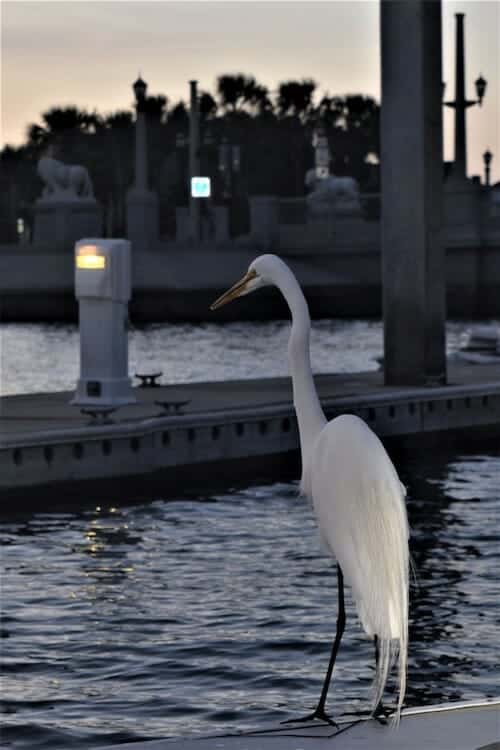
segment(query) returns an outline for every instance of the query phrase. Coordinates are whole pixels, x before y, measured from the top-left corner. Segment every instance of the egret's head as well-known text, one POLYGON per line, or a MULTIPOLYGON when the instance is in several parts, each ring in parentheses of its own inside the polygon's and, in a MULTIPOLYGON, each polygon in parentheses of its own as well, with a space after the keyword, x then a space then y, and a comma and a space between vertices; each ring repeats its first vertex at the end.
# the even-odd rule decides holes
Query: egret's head
POLYGON ((212 311, 239 297, 244 296, 262 287, 275 284, 277 274, 282 267, 286 267, 284 263, 276 256, 271 254, 267 254, 258 257, 251 263, 246 274, 227 291, 216 300, 210 307, 212 311))

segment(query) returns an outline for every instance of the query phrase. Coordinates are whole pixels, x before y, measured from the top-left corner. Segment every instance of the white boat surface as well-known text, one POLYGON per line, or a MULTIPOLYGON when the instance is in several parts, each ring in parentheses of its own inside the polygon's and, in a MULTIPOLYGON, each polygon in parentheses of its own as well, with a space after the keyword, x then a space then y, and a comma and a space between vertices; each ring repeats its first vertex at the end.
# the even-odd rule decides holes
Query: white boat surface
POLYGON ((319 721, 306 724, 299 723, 274 726, 252 731, 207 737, 178 738, 128 743, 104 747, 100 750, 382 750, 500 750, 500 697, 486 700, 451 703, 404 709, 399 727, 384 726, 372 719, 341 720, 338 729, 319 721))

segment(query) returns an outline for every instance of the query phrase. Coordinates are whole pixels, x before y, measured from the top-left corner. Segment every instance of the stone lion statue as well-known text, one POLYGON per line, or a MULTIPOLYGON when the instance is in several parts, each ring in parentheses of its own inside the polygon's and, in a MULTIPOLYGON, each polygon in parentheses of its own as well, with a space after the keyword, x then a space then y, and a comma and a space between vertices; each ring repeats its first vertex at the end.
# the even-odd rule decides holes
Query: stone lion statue
POLYGON ((46 156, 39 159, 37 170, 38 174, 45 184, 42 194, 43 198, 74 200, 89 199, 94 199, 93 186, 88 171, 84 166, 78 165, 68 165, 56 159, 46 156))
POLYGON ((311 169, 306 174, 305 181, 306 187, 313 188, 306 198, 311 214, 319 216, 333 211, 352 215, 361 214, 359 187, 357 182, 353 177, 332 175, 320 180, 316 179, 315 170, 311 169))

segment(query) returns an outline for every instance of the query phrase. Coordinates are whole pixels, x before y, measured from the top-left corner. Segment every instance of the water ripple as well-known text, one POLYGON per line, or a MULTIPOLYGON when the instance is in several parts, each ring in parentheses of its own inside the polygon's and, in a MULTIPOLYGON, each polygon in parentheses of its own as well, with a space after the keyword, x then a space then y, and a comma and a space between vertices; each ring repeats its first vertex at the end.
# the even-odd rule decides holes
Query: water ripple
MULTIPOLYGON (((173 383, 283 376, 288 374, 286 351, 290 323, 286 320, 265 322, 185 324, 155 323, 131 329, 129 333, 129 369, 131 373, 163 371, 163 382, 173 383)), ((67 324, 27 324, 9 323, 0 326, 2 341, 2 375, 0 386, 2 394, 73 390, 78 377, 79 357, 79 340, 77 326, 67 324), (29 365, 35 361, 36 369, 29 365)), ((311 349, 313 368, 318 373, 367 371, 376 369, 383 350, 383 334, 381 321, 323 319, 312 322, 311 349)), ((446 339, 448 353, 456 351, 471 323, 461 321, 447 323, 446 339)))
MULTIPOLYGON (((4 747, 23 749, 91 748, 108 743, 227 730, 279 720, 313 705, 320 689, 336 620, 336 584, 331 561, 323 554, 309 505, 297 496, 297 483, 239 488, 210 498, 182 497, 107 508, 104 504, 72 513, 39 513, 6 518, 0 525, 4 569, 2 600, 5 616, 2 623, 4 747)), ((417 460, 402 468, 402 479, 409 488, 408 504, 417 581, 411 592, 410 654, 407 702, 411 705, 495 695, 500 678, 497 650, 500 611, 498 593, 500 499, 498 489, 500 453, 483 453, 417 460)), ((351 599, 347 595, 348 625, 331 691, 335 713, 367 708, 373 671, 373 648, 356 624, 351 599)))

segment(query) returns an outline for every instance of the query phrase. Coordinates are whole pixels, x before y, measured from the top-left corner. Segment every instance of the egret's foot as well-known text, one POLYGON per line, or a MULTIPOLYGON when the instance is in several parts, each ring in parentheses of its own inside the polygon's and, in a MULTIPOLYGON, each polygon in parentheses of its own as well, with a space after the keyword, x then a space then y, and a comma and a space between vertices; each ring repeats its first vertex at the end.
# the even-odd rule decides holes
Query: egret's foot
POLYGON ((304 723, 314 721, 316 718, 336 728, 339 728, 339 726, 322 708, 318 708, 313 712, 303 717, 286 720, 281 722, 282 724, 293 723, 304 723))
POLYGON ((388 724, 388 720, 390 716, 389 710, 385 708, 381 701, 373 712, 373 718, 382 725, 386 726, 388 724))

